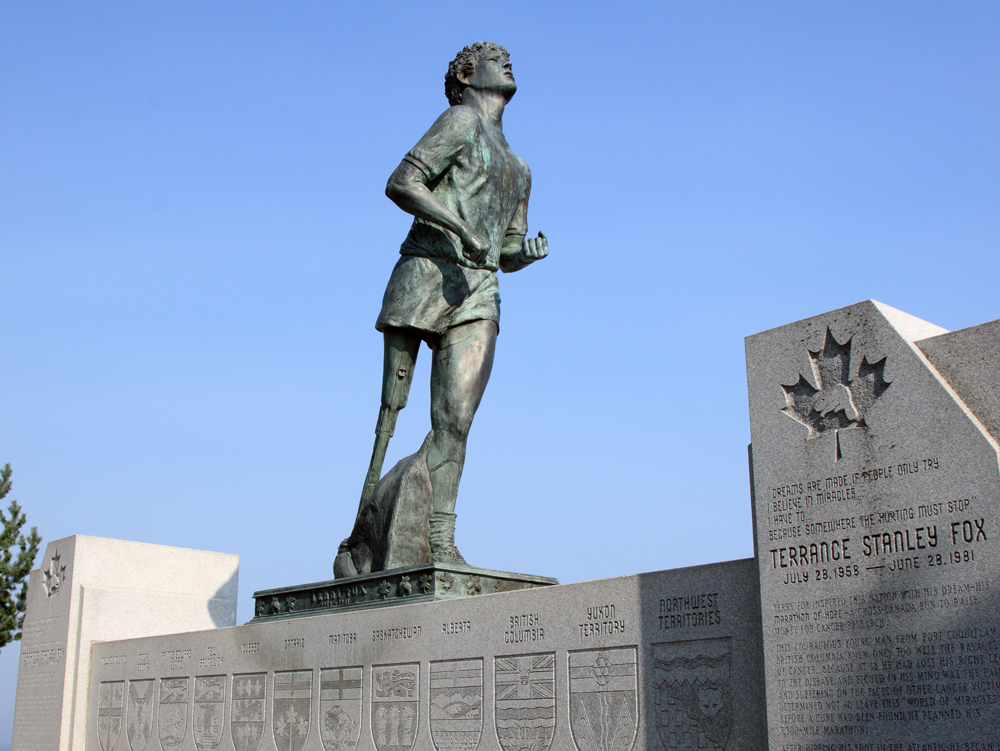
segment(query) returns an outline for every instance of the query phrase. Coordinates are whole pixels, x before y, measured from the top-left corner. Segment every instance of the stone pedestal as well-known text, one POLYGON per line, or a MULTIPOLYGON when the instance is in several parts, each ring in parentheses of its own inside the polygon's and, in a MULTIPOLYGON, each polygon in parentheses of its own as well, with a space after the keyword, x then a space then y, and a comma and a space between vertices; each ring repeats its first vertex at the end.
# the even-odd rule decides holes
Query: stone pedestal
MULTIPOLYGON (((209 629, 235 625, 239 557, 233 555, 77 535, 48 543, 39 569, 31 572, 19 664, 12 751, 64 751, 84 748, 92 642, 209 629)), ((140 661, 128 666, 140 674, 150 666, 140 661)))
POLYGON ((463 565, 429 563, 329 581, 254 592, 255 622, 284 618, 346 611, 515 591, 559 584, 554 578, 502 572, 463 565))

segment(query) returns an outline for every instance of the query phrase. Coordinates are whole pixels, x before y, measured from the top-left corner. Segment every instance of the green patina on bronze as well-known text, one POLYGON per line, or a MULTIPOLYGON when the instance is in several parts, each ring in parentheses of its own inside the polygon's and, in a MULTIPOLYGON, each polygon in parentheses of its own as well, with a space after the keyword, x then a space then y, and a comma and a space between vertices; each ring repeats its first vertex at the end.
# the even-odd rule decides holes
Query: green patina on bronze
POLYGON ((499 328, 500 301, 497 271, 515 272, 549 255, 545 234, 527 239, 527 209, 532 177, 526 164, 511 149, 502 132, 504 109, 517 90, 506 49, 483 41, 463 49, 449 66, 444 85, 450 106, 406 155, 389 179, 385 194, 414 219, 388 283, 376 327, 384 336, 382 397, 373 452, 353 533, 340 546, 333 570, 337 578, 429 562, 465 564, 454 543, 454 510, 465 457, 467 436, 490 376, 499 328), (431 347, 431 430, 420 449, 381 478, 382 462, 400 410, 405 407, 421 341, 431 347))
POLYGON ((255 592, 255 621, 289 618, 335 612, 343 612, 387 606, 515 591, 558 584, 557 579, 495 571, 460 565, 446 565, 429 563, 343 579, 255 592))

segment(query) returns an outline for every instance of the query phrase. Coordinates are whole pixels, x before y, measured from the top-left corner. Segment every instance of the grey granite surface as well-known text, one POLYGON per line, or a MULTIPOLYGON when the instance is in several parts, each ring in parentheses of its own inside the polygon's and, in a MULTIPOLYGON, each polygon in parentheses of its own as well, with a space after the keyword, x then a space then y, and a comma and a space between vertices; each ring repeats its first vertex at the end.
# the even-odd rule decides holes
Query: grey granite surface
POLYGON ((760 621, 754 560, 745 560, 590 582, 343 613, 266 621, 225 629, 93 645, 87 748, 93 751, 164 749, 329 751, 407 749, 557 750, 602 751, 698 748, 755 751, 766 747, 760 621))
POLYGON ((1000 630, 997 545, 1000 480, 997 443, 915 344, 937 339, 940 346, 926 347, 934 360, 945 362, 947 344, 964 338, 871 300, 746 338, 752 445, 752 467, 771 748, 792 751, 808 749, 981 749, 1000 741, 1000 630))

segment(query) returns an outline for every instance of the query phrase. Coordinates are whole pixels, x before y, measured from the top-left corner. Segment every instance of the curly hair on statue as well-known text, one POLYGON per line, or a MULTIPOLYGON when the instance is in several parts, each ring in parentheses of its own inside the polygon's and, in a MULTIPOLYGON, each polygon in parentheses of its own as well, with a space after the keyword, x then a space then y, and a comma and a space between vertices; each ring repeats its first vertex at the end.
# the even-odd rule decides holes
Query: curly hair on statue
POLYGON ((461 103, 462 94, 466 86, 459 80, 458 75, 460 71, 470 74, 474 71, 480 55, 486 51, 497 51, 509 58, 509 53, 504 47, 490 42, 477 42, 463 48, 449 65, 445 78, 445 93, 450 105, 454 106, 461 103))

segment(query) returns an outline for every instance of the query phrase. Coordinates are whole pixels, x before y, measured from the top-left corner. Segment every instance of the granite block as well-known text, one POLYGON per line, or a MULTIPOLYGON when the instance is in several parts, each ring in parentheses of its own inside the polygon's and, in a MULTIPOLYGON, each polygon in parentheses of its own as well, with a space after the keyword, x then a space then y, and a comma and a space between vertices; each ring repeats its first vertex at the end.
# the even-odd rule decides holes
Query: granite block
MULTIPOLYGON (((961 337, 872 300, 746 338, 756 545, 763 624, 769 734, 772 749, 971 749, 997 743, 1000 724, 1000 617, 998 611, 1000 456, 995 438, 959 394, 972 392, 972 386, 955 387, 929 359, 959 364, 971 348, 961 337)), ((984 358, 995 363, 1000 353, 992 350, 984 358)))
POLYGON ((11 751, 58 751, 84 748, 86 730, 87 698, 92 642, 235 625, 239 558, 233 555, 77 535, 47 543, 41 568, 30 573, 27 609, 23 628, 11 751))
POLYGON ((94 644, 87 750, 139 749, 126 736, 137 721, 144 739, 169 726, 171 748, 205 751, 359 751, 473 749, 485 751, 616 751, 694 748, 758 751, 766 746, 759 601, 756 596, 757 569, 752 559, 590 582, 346 612, 259 621, 233 628, 94 644))

